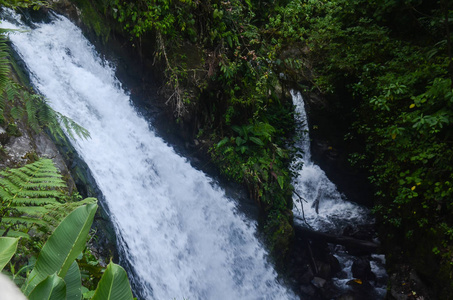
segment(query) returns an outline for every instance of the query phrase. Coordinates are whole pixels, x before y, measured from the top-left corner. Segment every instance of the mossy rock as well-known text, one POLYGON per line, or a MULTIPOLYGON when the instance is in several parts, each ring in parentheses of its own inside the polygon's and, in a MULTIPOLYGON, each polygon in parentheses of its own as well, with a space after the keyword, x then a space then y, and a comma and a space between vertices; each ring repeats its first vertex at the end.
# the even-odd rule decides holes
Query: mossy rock
POLYGON ((0 144, 2 145, 6 145, 9 141, 10 137, 6 131, 5 129, 4 131, 4 129, 0 127, 0 144))
MULTIPOLYGON (((441 280, 437 282, 437 289, 440 293, 436 296, 440 297, 437 299, 453 299, 453 263, 450 259, 450 261, 445 261, 441 264, 438 278, 442 279, 441 280)), ((450 258, 452 257, 452 253, 449 254, 450 258)))
POLYGON ((114 26, 114 24, 109 23, 106 18, 106 4, 102 1, 75 0, 74 0, 75 4, 81 9, 81 22, 89 28, 94 31, 96 37, 100 39, 104 43, 108 42, 111 32, 111 26, 114 26))
POLYGON ((13 136, 18 137, 22 136, 22 134, 18 128, 16 124, 12 123, 11 123, 7 125, 6 132, 9 136, 13 136))
POLYGON ((289 211, 272 211, 268 214, 265 228, 265 232, 268 243, 269 243, 272 256, 276 258, 276 260, 285 260, 293 244, 294 236, 294 229, 291 223, 291 218, 287 217, 292 213, 289 211))
POLYGON ((22 158, 27 160, 27 164, 33 163, 39 160, 39 157, 36 152, 32 151, 33 152, 27 152, 22 158))

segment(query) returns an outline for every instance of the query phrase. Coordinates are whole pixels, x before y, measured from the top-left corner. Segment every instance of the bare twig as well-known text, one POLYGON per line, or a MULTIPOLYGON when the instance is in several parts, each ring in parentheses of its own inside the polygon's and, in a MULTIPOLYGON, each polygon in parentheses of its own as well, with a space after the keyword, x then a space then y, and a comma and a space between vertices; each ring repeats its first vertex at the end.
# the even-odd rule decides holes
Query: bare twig
MULTIPOLYGON (((300 210, 302 214, 302 218, 297 216, 295 216, 293 217, 302 221, 311 229, 313 229, 309 223, 307 222, 304 214, 303 203, 304 202, 308 203, 309 202, 302 197, 295 191, 292 192, 298 197, 301 204, 301 210, 300 210)), ((296 208, 298 209, 297 205, 296 208)))

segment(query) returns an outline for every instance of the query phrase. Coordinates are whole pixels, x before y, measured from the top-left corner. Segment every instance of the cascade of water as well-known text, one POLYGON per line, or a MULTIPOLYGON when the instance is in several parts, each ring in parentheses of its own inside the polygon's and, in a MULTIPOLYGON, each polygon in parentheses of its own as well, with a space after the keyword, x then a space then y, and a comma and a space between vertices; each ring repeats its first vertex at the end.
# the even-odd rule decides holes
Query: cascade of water
POLYGON ((294 202, 295 204, 293 212, 297 216, 296 221, 304 223, 306 222, 314 229, 336 233, 341 233, 342 228, 346 225, 354 225, 370 223, 369 211, 365 208, 353 203, 346 201, 345 196, 340 193, 335 185, 328 178, 323 170, 312 161, 310 150, 310 139, 308 135, 308 125, 303 98, 299 92, 291 91, 293 102, 295 106, 296 116, 296 120, 299 125, 298 131, 304 133, 297 146, 301 151, 301 158, 294 163, 302 162, 303 166, 293 183, 295 188, 294 202))
POLYGON ((127 260, 134 270, 136 283, 142 291, 140 297, 144 299, 244 299, 291 299, 296 297, 278 282, 276 273, 266 260, 267 253, 255 236, 256 223, 245 218, 236 208, 235 202, 224 195, 223 191, 204 174, 194 169, 160 138, 155 135, 146 120, 140 117, 130 104, 130 99, 124 92, 114 74, 114 68, 100 58, 78 28, 65 18, 55 15, 49 24, 36 24, 34 29, 26 28, 16 15, 15 21, 3 21, 2 28, 20 28, 28 30, 10 34, 11 41, 29 69, 33 85, 47 98, 54 109, 71 118, 91 132, 91 140, 77 139, 73 141, 75 147, 88 165, 105 197, 114 225, 127 260))
MULTIPOLYGON (((293 164, 303 163, 303 166, 293 183, 295 188, 294 202, 295 206, 293 210, 295 221, 300 225, 304 226, 309 225, 314 229, 320 231, 333 233, 341 235, 343 230, 346 225, 354 227, 358 225, 369 224, 373 222, 368 209, 347 201, 344 195, 340 193, 335 185, 327 177, 324 171, 312 161, 310 150, 310 139, 308 135, 308 124, 304 101, 299 92, 291 91, 293 102, 295 106, 296 122, 299 127, 297 131, 303 135, 296 146, 300 149, 301 158, 293 164)), ((385 284, 387 276, 385 272, 385 257, 381 255, 372 254, 371 267, 376 277, 368 291, 365 287, 362 291, 367 291, 369 299, 383 299, 386 293, 385 284)), ((333 282, 339 287, 345 290, 352 289, 348 284, 353 278, 352 269, 354 258, 340 247, 333 251, 342 266, 342 271, 339 277, 332 278, 333 282)))

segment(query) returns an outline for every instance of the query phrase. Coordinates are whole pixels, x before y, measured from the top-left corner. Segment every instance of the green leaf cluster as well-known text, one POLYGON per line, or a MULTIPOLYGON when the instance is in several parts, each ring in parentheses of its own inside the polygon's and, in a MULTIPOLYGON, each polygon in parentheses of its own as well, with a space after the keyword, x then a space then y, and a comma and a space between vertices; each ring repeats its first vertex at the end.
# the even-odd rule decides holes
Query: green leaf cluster
POLYGON ((30 8, 30 7, 37 10, 38 9, 42 7, 48 7, 50 6, 49 1, 29 0, 0 0, 0 6, 2 7, 6 7, 14 9, 23 8, 30 8))
MULTIPOLYGON (((53 299, 58 300, 65 299, 82 300, 82 284, 80 268, 76 260, 82 253, 85 248, 89 233, 97 208, 96 199, 78 203, 78 207, 61 220, 40 251, 32 271, 28 274, 22 286, 23 293, 30 299, 53 299)), ((62 193, 54 189, 65 186, 50 160, 40 160, 19 169, 13 169, 2 173, 3 177, 0 188, 2 200, 2 207, 12 208, 11 204, 37 204, 50 203, 60 205, 56 200, 62 193)), ((125 270, 118 265, 111 262, 105 271, 95 291, 84 293, 84 299, 133 299, 132 294, 125 270), (88 294, 95 294, 91 298, 88 294)), ((0 269, 3 269, 16 253, 19 237, 0 237, 0 269)), ((19 215, 16 220, 20 223, 36 212, 32 209, 26 211, 27 215, 19 215)), ((26 266, 14 274, 14 265, 11 264, 10 269, 13 273, 12 276, 14 280, 26 266)), ((2 217, 2 226, 9 221, 2 217)), ((16 206, 15 211, 21 211, 16 206)))
POLYGON ((74 204, 64 202, 67 198, 65 191, 66 185, 51 159, 42 159, 20 168, 8 169, 0 172, 0 199, 1 203, 0 216, 1 220, 0 229, 3 236, 20 236, 25 238, 29 238, 28 233, 33 226, 41 232, 46 232, 55 227, 67 212, 73 209, 74 204))
POLYGON ((363 151, 351 155, 351 162, 365 168, 375 189, 376 201, 375 213, 381 226, 381 237, 389 252, 389 263, 396 254, 391 250, 397 246, 403 248, 403 256, 394 257, 395 261, 402 258, 410 261, 437 289, 441 299, 453 291, 450 279, 452 272, 453 242, 451 234, 453 223, 452 181, 453 177, 452 123, 453 119, 453 63, 452 50, 453 4, 448 1, 367 1, 360 0, 290 1, 285 5, 277 8, 267 28, 272 32, 275 53, 285 54, 285 48, 290 42, 301 47, 300 55, 311 64, 305 64, 306 71, 297 73, 298 79, 311 83, 312 91, 323 94, 334 105, 342 107, 345 112, 353 115, 355 120, 347 139, 366 142, 363 151), (334 95, 341 95, 344 103, 338 103, 340 97, 334 95))

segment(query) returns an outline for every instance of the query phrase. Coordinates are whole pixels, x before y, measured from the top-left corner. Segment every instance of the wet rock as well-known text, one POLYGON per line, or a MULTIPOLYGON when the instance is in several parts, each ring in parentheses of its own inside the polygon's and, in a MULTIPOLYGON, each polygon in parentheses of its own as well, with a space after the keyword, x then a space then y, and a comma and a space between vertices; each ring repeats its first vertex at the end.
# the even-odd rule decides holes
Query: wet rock
POLYGON ((35 150, 38 156, 47 158, 52 159, 55 165, 67 183, 70 194, 75 189, 75 185, 74 181, 66 164, 63 158, 60 154, 57 148, 53 142, 48 136, 43 133, 41 133, 34 136, 35 150))
POLYGON ((4 164, 8 167, 12 167, 16 165, 23 165, 27 162, 26 154, 33 150, 29 137, 24 135, 20 137, 12 137, 10 141, 5 145, 5 149, 8 154, 8 157, 4 164))
POLYGON ((359 279, 354 279, 347 282, 347 285, 350 286, 351 290, 351 295, 354 295, 354 299, 380 299, 379 295, 376 293, 372 285, 367 281, 363 281, 359 279))
POLYGON ((331 270, 331 276, 333 276, 342 271, 342 269, 339 261, 335 256, 331 255, 330 255, 328 259, 328 263, 330 264, 331 270))
POLYGON ((335 285, 332 281, 327 281, 324 285, 320 290, 321 296, 322 294, 323 299, 335 299, 341 292, 340 288, 335 285))
POLYGON ((317 264, 318 271, 317 276, 321 277, 322 278, 330 279, 332 276, 332 269, 330 264, 326 262, 322 262, 318 261, 317 264))
POLYGON ((329 279, 331 278, 332 268, 331 268, 329 263, 320 261, 317 261, 316 264, 318 268, 318 272, 316 275, 322 278, 326 278, 329 279))
POLYGON ((311 282, 315 287, 320 288, 324 287, 325 283, 326 285, 326 280, 322 278, 318 277, 314 277, 311 282))
POLYGON ((412 267, 408 265, 400 264, 401 265, 396 265, 394 273, 390 275, 389 282, 389 292, 388 290, 389 299, 401 300, 416 299, 420 300, 421 299, 427 300, 432 299, 441 299, 429 294, 429 290, 419 277, 415 271, 412 267))
MULTIPOLYGON (((36 133, 27 129, 27 124, 22 124, 20 123, 16 126, 15 124, 13 135, 7 130, 3 130, 8 137, 4 146, 4 150, 5 154, 0 162, 0 168, 11 167, 19 167, 36 160, 40 157, 52 159, 55 165, 62 175, 68 186, 70 194, 76 186, 65 163, 60 153, 53 142, 44 132, 36 133)), ((0 130, 0 140, 2 135, 2 130, 0 130)))
POLYGON ((348 293, 344 294, 338 297, 337 300, 357 300, 353 293, 348 293))
POLYGON ((5 145, 9 140, 10 138, 6 131, 3 127, 0 127, 0 143, 1 145, 5 145))
POLYGON ((315 296, 316 292, 316 290, 314 286, 312 285, 303 285, 301 286, 300 287, 300 291, 302 294, 303 295, 312 297, 315 296))
POLYGON ((367 257, 356 257, 354 261, 351 268, 352 273, 355 278, 359 278, 363 281, 375 280, 375 276, 374 274, 371 270, 370 261, 367 257))
POLYGON ((301 270, 301 274, 302 274, 299 278, 299 282, 303 284, 309 284, 312 280, 314 278, 314 274, 310 266, 309 265, 305 265, 301 270))

